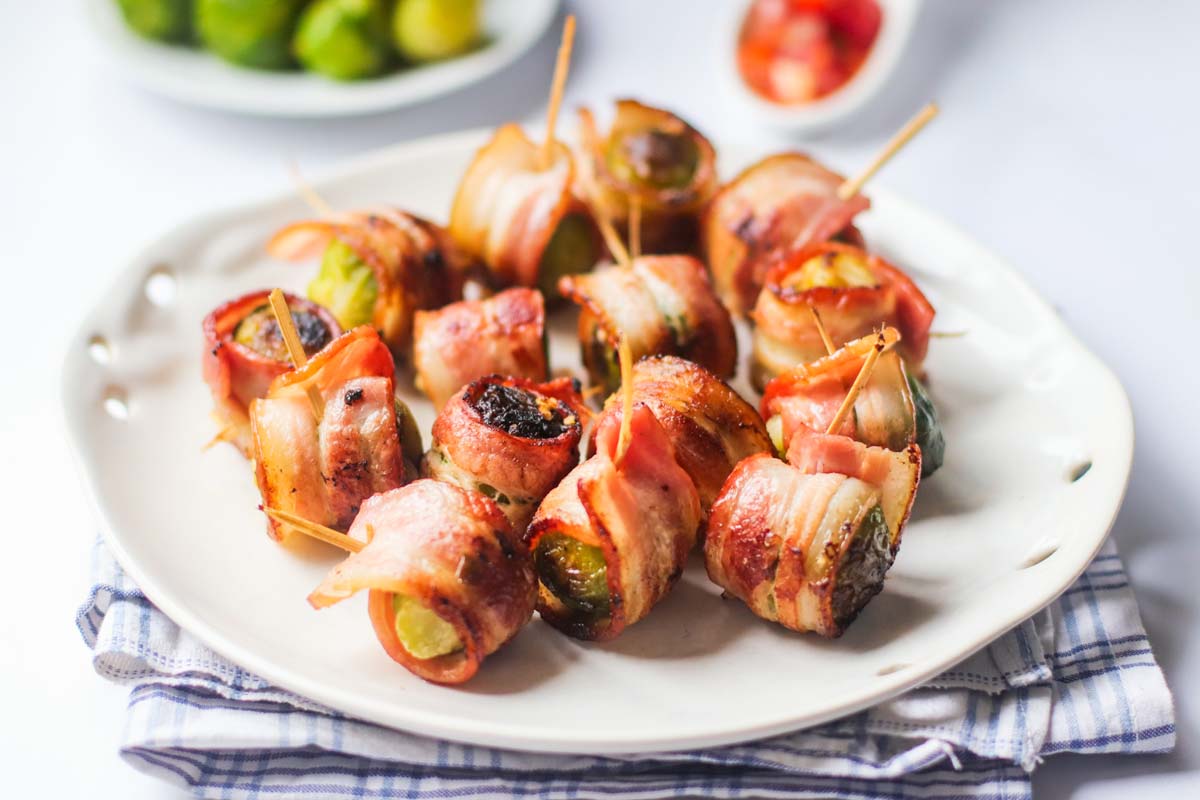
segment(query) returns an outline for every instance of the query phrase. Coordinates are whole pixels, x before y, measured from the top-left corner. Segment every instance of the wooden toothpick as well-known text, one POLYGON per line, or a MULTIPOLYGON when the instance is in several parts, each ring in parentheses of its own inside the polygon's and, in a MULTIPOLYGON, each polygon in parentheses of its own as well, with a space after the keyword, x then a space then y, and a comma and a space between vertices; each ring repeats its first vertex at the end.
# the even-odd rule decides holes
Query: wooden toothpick
POLYGON ((875 345, 868 354, 859 372, 851 386, 841 406, 825 432, 832 435, 841 427, 851 410, 858 395, 869 379, 877 361, 887 345, 882 329, 879 334, 875 345))
MULTIPOLYGON (((284 295, 281 289, 275 287, 269 295, 269 302, 278 325, 286 348, 296 370, 304 367, 308 360, 297 331, 284 295)), ((313 409, 314 416, 318 421, 322 419, 324 411, 324 402, 317 388, 310 384, 306 384, 305 389, 313 409)))
POLYGON ((297 369, 302 368, 307 362, 307 357, 295 326, 283 290, 276 288, 270 292, 269 301, 290 358, 297 369))
POLYGON ((294 160, 290 160, 288 166, 297 190, 306 203, 320 216, 328 219, 335 215, 335 211, 316 191, 304 178, 298 165, 294 160))
MULTIPOLYGON (((580 159, 577 172, 577 176, 584 199, 588 201, 593 218, 607 247, 616 263, 627 268, 631 261, 628 251, 612 223, 612 216, 606 198, 600 190, 596 176, 594 158, 580 159)), ((585 150, 589 152, 598 150, 597 136, 592 117, 586 109, 582 109, 580 113, 581 120, 580 134, 585 150)))
POLYGON ((617 263, 623 267, 628 267, 631 261, 629 253, 613 225, 610 213, 606 201, 599 189, 592 167, 588 161, 578 172, 584 195, 591 199, 592 215, 608 249, 617 263))
POLYGON ((569 15, 566 19, 558 52, 548 105, 546 133, 541 147, 540 160, 543 168, 549 167, 552 159, 557 119, 570 63, 576 24, 574 15, 569 15))
POLYGON ((828 355, 832 355, 836 349, 835 345, 823 323, 823 321, 816 307, 810 301, 807 306, 817 329, 820 337, 828 355))
POLYGON ((593 204, 595 220, 605 241, 606 245, 619 266, 627 268, 631 265, 631 257, 612 223, 611 219, 603 202, 598 195, 593 195, 594 200, 593 204))
POLYGON ((897 132, 870 164, 856 176, 843 182, 837 191, 838 198, 844 201, 848 200, 858 194, 869 179, 873 176, 932 119, 936 116, 939 110, 935 102, 930 102, 897 132))
POLYGON ((631 431, 634 396, 633 377, 632 373, 633 365, 632 352, 626 335, 622 332, 619 336, 618 350, 621 378, 621 384, 623 404, 621 426, 619 434, 615 463, 619 465, 628 449, 631 431))
POLYGON ((356 553, 360 551, 365 547, 365 543, 333 529, 307 520, 302 517, 277 509, 262 507, 263 512, 271 518, 287 525, 293 529, 310 537, 338 547, 349 552, 356 553))

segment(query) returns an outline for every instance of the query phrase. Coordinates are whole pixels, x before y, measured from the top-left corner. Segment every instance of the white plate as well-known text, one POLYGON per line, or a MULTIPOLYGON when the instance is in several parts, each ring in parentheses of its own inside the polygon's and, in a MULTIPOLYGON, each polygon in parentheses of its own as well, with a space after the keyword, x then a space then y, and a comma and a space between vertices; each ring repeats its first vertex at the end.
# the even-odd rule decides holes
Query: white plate
POLYGON ((409 105, 463 88, 501 70, 533 46, 552 21, 560 0, 487 0, 484 4, 488 44, 479 50, 460 57, 393 72, 374 79, 352 82, 337 82, 307 72, 272 72, 236 67, 203 50, 149 41, 127 29, 114 0, 88 0, 88 16, 99 40, 115 62, 131 80, 156 93, 193 105, 256 115, 290 117, 330 117, 376 112, 409 105))
POLYGON ((744 114, 765 125, 786 130, 815 133, 832 127, 864 107, 886 83, 897 67, 909 41, 919 13, 922 0, 878 0, 883 13, 880 31, 872 48, 863 64, 850 81, 833 93, 808 103, 788 105, 770 102, 752 90, 743 80, 737 62, 737 48, 742 24, 753 0, 742 0, 727 7, 728 14, 720 28, 717 49, 722 82, 725 92, 744 114))
MULTIPOLYGON (((1117 381, 1010 268, 942 220, 874 186, 874 208, 861 218, 869 242, 912 272, 939 310, 935 329, 966 334, 933 341, 927 367, 948 440, 946 464, 919 492, 915 513, 885 587, 840 641, 798 635, 756 619, 739 603, 722 601, 695 560, 668 600, 612 644, 590 645, 567 639, 536 619, 464 689, 442 688, 422 682, 388 659, 373 637, 362 596, 317 613, 304 600, 337 558, 329 552, 293 555, 266 538, 248 466, 229 446, 200 450, 212 433, 209 392, 200 377, 200 320, 216 304, 246 291, 278 284, 301 290, 314 268, 273 263, 262 254, 270 231, 308 212, 292 193, 203 217, 160 238, 126 269, 81 327, 64 367, 66 419, 108 541, 122 564, 161 609, 220 653, 271 681, 349 714, 399 728, 478 744, 557 752, 643 752, 734 742, 795 729, 853 712, 897 694, 955 663, 1049 603, 1077 577, 1099 548, 1121 501, 1131 462, 1132 424, 1128 402, 1117 381)), ((394 148, 357 162, 315 185, 336 208, 394 203, 443 220, 458 178, 485 134, 472 132, 394 148)), ((578 368, 577 348, 570 334, 553 335, 554 365, 578 368)), ((725 174, 763 154, 720 149, 725 174)), ((414 407, 427 435, 432 411, 423 401, 414 407)), ((554 327, 570 330, 569 312, 554 327)))

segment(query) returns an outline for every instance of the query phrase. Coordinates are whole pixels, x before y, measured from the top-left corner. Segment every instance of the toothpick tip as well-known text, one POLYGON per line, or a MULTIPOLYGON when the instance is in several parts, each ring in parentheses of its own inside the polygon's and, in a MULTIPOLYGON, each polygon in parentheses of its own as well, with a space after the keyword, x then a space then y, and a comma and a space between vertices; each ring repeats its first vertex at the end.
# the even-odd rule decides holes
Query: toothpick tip
POLYGON ((880 170, 891 158, 920 132, 930 120, 936 116, 940 110, 936 102, 930 101, 901 128, 887 143, 878 155, 857 176, 847 179, 838 187, 837 196, 844 201, 848 200, 859 194, 866 182, 880 170))

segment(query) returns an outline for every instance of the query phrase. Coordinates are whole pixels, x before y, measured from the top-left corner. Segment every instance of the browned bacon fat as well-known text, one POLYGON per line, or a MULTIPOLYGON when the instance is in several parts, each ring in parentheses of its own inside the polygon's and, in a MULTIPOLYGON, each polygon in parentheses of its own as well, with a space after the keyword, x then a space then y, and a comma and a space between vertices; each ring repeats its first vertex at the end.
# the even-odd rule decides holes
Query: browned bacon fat
MULTIPOLYGON (((657 356, 642 359, 633 367, 633 394, 636 402, 644 404, 652 411, 673 444, 677 461, 695 484, 703 509, 707 512, 727 477, 737 463, 754 453, 771 452, 771 443, 762 420, 755 409, 722 380, 693 362, 673 356, 657 356)), ((611 395, 601 418, 620 413, 621 395, 611 395)))
POLYGON ((572 637, 590 640, 610 640, 646 615, 681 575, 687 556, 695 543, 701 516, 699 498, 689 477, 675 462, 673 443, 647 406, 634 405, 626 453, 617 454, 621 415, 612 413, 597 427, 597 453, 575 469, 545 497, 526 534, 539 580, 538 610, 545 621, 572 637))
POLYGON ((422 679, 441 684, 460 684, 474 676, 483 660, 518 633, 533 615, 537 584, 526 548, 497 505, 483 495, 438 481, 420 480, 365 500, 348 533, 368 544, 336 567, 308 598, 317 609, 339 602, 362 590, 369 590, 369 614, 377 637, 389 656, 422 679))
POLYGON ((880 447, 865 445, 846 436, 821 433, 803 429, 791 438, 787 454, 788 462, 803 472, 813 474, 840 474, 866 482, 879 489, 881 509, 888 527, 892 551, 898 550, 902 532, 910 514, 920 480, 922 463, 921 450, 914 443, 899 452, 880 447))
POLYGON ((298 261, 322 257, 320 272, 307 291, 310 298, 328 307, 346 329, 369 323, 377 329, 396 357, 408 359, 415 311, 440 307, 461 297, 463 283, 473 264, 444 229, 438 225, 398 209, 382 208, 337 215, 327 219, 297 222, 277 232, 268 244, 268 253, 280 259, 298 261))
POLYGON ((460 389, 470 382, 488 375, 505 375, 541 381, 547 378, 547 363, 544 324, 545 314, 543 297, 539 291, 525 288, 511 288, 485 300, 459 301, 436 311, 417 311, 414 332, 414 360, 418 385, 438 410, 460 389))
POLYGON ((575 180, 575 163, 566 147, 555 141, 549 161, 543 163, 541 147, 530 140, 519 125, 509 123, 499 128, 489 143, 479 150, 463 177, 451 209, 449 229, 462 248, 485 263, 492 285, 538 287, 550 293, 561 275, 589 270, 602 254, 602 243, 589 210, 572 191, 575 180))
MULTIPOLYGON (((767 384, 761 406, 763 416, 778 433, 780 453, 785 451, 794 434, 801 429, 825 432, 836 416, 849 389, 858 375, 867 356, 880 339, 875 333, 846 344, 832 354, 791 368, 773 379, 767 384)), ((917 433, 913 399, 904 365, 893 348, 900 340, 899 331, 890 327, 883 330, 883 350, 868 381, 859 394, 839 433, 865 443, 899 451, 915 441, 917 433)))
POLYGON ((543 497, 579 463, 579 447, 586 410, 574 380, 564 378, 541 384, 526 379, 492 375, 470 383, 452 398, 435 419, 431 448, 422 464, 422 475, 478 491, 495 500, 518 533, 523 533, 543 497))
POLYGON ((736 341, 729 313, 716 297, 702 264, 691 256, 672 255, 634 258, 628 267, 610 266, 590 274, 563 278, 558 290, 580 305, 579 330, 582 357, 592 382, 613 392, 620 383, 617 355, 618 331, 627 336, 634 359, 661 354, 677 355, 694 361, 720 377, 730 377, 736 369, 736 341))
POLYGON ((703 237, 706 256, 719 294, 734 313, 745 314, 753 308, 770 262, 782 250, 800 248, 836 237, 861 245, 861 236, 851 223, 857 214, 869 207, 869 200, 859 194, 845 202, 837 197, 837 189, 845 179, 801 153, 785 153, 769 157, 752 165, 721 189, 710 203, 703 222, 703 237))
MULTIPOLYGON (((256 479, 265 506, 297 515, 312 522, 345 531, 367 497, 403 484, 405 471, 394 396, 394 368, 391 354, 374 329, 364 326, 345 333, 312 358, 303 368, 276 377, 265 397, 252 401, 250 412, 256 479), (308 388, 315 388, 323 403, 318 421, 308 388)), ((269 519, 268 533, 281 542, 291 533, 289 527, 269 519)))
MULTIPOLYGON (((264 290, 245 295, 222 305, 205 317, 202 325, 205 341, 205 350, 202 362, 203 375, 211 390, 215 406, 214 415, 223 429, 219 437, 233 443, 248 457, 251 453, 249 405, 254 399, 265 396, 272 380, 292 368, 279 328, 268 303, 269 291, 264 290)), ((332 315, 322 307, 290 294, 284 294, 306 354, 311 356, 341 334, 341 329, 332 315)))
POLYGON ((670 112, 644 105, 634 100, 617 100, 614 121, 606 136, 600 135, 591 112, 587 108, 579 111, 581 137, 580 171, 593 177, 603 211, 610 215, 622 236, 628 236, 630 209, 636 205, 641 212, 640 241, 644 253, 678 253, 696 251, 698 243, 700 211, 717 189, 716 154, 710 142, 689 124, 670 112))
POLYGON ((866 335, 886 324, 899 330, 898 350, 912 368, 918 370, 928 350, 929 332, 935 312, 926 297, 903 271, 881 258, 849 245, 828 242, 785 255, 768 273, 753 314, 755 324, 752 374, 760 390, 771 378, 796 365, 813 361, 827 354, 811 310, 815 308, 835 346, 866 335))
POLYGON ((733 471, 713 506, 707 524, 704 550, 708 576, 730 596, 740 599, 757 615, 797 631, 812 631, 827 637, 839 637, 871 598, 880 591, 895 553, 879 488, 858 478, 832 473, 808 474, 770 455, 760 454, 742 461, 733 471))

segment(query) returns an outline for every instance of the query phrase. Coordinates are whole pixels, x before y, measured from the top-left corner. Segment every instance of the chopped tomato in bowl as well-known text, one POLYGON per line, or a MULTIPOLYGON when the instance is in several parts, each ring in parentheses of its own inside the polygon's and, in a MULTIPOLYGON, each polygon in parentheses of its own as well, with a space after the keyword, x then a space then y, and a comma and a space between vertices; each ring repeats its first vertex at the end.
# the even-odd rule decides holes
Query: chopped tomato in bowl
POLYGON ((809 102, 833 93, 848 82, 867 58, 881 27, 882 11, 876 0, 755 0, 742 25, 738 46, 738 67, 743 79, 757 94, 775 103, 794 104, 809 102))

